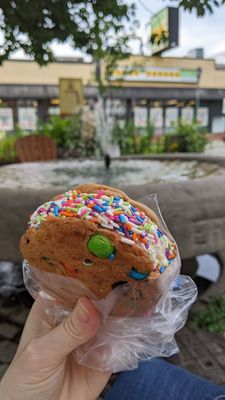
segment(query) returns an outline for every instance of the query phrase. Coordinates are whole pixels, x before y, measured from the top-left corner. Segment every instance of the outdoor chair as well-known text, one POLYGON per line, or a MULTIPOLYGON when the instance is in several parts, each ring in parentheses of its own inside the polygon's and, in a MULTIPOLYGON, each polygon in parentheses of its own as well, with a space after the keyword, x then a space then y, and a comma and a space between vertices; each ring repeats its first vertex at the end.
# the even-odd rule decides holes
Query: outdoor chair
POLYGON ((18 138, 15 145, 16 147, 16 151, 18 159, 22 162, 43 161, 49 160, 53 160, 57 158, 57 148, 54 140, 50 138, 43 135, 30 135, 24 137, 18 138))

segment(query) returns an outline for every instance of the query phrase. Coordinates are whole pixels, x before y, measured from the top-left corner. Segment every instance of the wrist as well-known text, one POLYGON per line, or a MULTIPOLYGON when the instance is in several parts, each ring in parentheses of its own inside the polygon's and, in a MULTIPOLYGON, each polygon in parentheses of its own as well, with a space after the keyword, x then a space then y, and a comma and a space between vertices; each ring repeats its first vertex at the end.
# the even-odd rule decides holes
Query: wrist
POLYGON ((4 388, 0 382, 0 398, 6 400, 10 400, 6 393, 5 392, 4 388))
POLYGON ((3 376, 2 380, 0 382, 0 399, 9 400, 13 400, 9 393, 8 394, 7 384, 5 383, 4 376, 3 376))

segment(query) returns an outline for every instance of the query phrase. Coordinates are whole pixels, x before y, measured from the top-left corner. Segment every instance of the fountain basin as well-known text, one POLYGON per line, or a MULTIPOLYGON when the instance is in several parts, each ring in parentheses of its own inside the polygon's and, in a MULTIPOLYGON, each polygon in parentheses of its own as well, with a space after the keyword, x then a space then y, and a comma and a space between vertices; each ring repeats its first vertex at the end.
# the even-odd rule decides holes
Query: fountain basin
POLYGON ((5 166, 0 168, 0 187, 9 188, 28 188, 37 189, 63 187, 69 188, 82 183, 91 182, 101 183, 107 185, 124 187, 125 185, 146 184, 152 183, 186 181, 213 176, 225 176, 225 163, 218 163, 218 159, 212 159, 209 157, 194 160, 190 158, 183 157, 179 159, 177 156, 170 157, 164 155, 164 157, 125 157, 118 159, 113 159, 110 170, 105 170, 104 164, 104 160, 84 159, 59 160, 44 162, 38 162, 15 164, 5 166))

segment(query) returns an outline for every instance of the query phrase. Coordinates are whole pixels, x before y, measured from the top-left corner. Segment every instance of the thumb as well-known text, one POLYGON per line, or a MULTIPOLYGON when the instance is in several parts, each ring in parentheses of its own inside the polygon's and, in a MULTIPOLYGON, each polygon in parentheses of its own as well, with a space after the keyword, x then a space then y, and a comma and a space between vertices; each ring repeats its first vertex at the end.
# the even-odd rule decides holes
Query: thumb
POLYGON ((92 302, 86 297, 81 297, 77 303, 73 311, 61 324, 45 335, 40 338, 42 350, 45 349, 45 357, 51 365, 61 361, 70 353, 79 346, 87 341, 95 335, 101 324, 101 315, 92 302))

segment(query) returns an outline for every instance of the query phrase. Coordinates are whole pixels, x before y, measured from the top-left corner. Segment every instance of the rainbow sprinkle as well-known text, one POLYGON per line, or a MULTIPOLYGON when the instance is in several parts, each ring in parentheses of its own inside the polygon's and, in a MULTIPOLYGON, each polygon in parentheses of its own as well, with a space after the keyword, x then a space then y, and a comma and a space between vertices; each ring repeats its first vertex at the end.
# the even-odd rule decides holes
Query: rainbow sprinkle
POLYGON ((40 206, 31 216, 29 224, 29 228, 38 228, 43 221, 52 217, 63 218, 77 218, 90 221, 105 229, 117 231, 121 236, 121 242, 131 246, 136 244, 146 250, 155 269, 162 273, 175 257, 175 245, 170 241, 166 235, 146 214, 130 204, 129 202, 118 196, 109 196, 104 194, 104 190, 100 190, 96 193, 89 194, 80 192, 75 190, 71 190, 61 195, 58 195, 55 199, 40 206))

